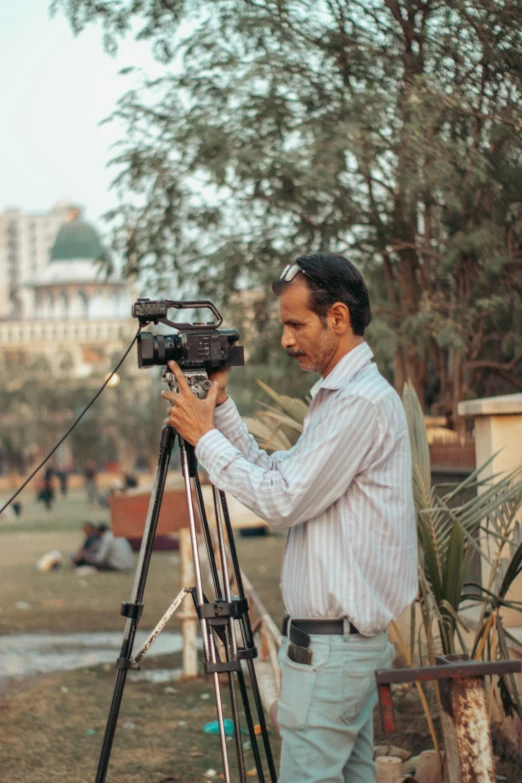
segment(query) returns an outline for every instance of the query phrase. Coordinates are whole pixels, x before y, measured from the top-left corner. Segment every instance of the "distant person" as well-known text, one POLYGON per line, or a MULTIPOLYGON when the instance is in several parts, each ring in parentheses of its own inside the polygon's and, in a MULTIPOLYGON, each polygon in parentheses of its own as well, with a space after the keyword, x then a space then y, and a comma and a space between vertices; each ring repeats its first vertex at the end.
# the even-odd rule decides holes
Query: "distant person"
POLYGON ((91 522, 85 522, 83 525, 83 531, 85 535, 85 539, 80 549, 75 554, 71 555, 71 561, 77 567, 89 565, 88 557, 95 554, 99 548, 101 543, 100 536, 96 525, 91 522))
POLYGON ((56 470, 56 475, 59 481, 60 485, 60 489, 62 496, 66 496, 68 489, 68 474, 67 470, 63 467, 59 468, 61 469, 56 470))
POLYGON ((136 475, 132 473, 129 473, 124 475, 124 489, 134 489, 138 487, 139 481, 136 475))
POLYGON ((7 448, 4 443, 0 440, 0 476, 7 475, 9 471, 8 458, 8 452, 7 448))
POLYGON ((100 544, 98 549, 92 554, 86 556, 87 564, 94 566, 100 570, 108 570, 123 571, 132 569, 134 565, 134 561, 133 552, 130 544, 125 538, 119 537, 115 537, 107 525, 102 523, 97 528, 97 532, 100 539, 100 544))
POLYGON ((114 479, 109 489, 103 494, 98 496, 99 505, 105 508, 110 508, 110 498, 118 494, 127 492, 130 489, 134 489, 138 487, 139 483, 138 477, 133 474, 124 474, 122 478, 118 478, 114 479))
POLYGON ((1 521, 15 520, 21 517, 22 510, 22 506, 20 502, 13 502, 5 508, 5 509, 2 513, 1 521))
POLYGON ((98 495, 98 502, 101 507, 105 508, 109 508, 110 504, 109 502, 111 497, 125 491, 126 487, 124 479, 114 478, 111 483, 110 488, 103 493, 98 495))
POLYGON ((97 502, 97 475, 96 462, 93 460, 88 460, 84 469, 85 487, 89 503, 93 505, 97 502))
POLYGON ((47 510, 51 510, 54 498, 54 489, 52 481, 54 473, 53 469, 51 467, 47 467, 36 499, 43 502, 47 510))

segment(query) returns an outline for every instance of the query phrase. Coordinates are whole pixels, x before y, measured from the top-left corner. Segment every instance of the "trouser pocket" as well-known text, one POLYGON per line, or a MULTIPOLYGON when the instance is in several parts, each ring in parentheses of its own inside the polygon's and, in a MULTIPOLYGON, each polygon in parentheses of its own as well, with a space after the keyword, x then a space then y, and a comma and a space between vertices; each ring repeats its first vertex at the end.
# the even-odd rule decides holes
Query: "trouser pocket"
POLYGON ((393 654, 393 649, 387 638, 383 635, 382 640, 378 643, 372 639, 362 640, 361 644, 350 649, 343 663, 343 674, 342 691, 343 697, 342 720, 347 723, 351 723, 362 710, 372 701, 372 708, 377 702, 377 691, 375 677, 375 672, 380 669, 387 668, 391 665, 393 654))
POLYGON ((323 665, 326 658, 325 650, 312 643, 313 657, 311 665, 298 663, 289 659, 287 653, 287 640, 285 640, 280 651, 279 660, 282 678, 281 692, 278 704, 277 720, 281 728, 296 730, 305 725, 313 698, 319 668, 323 665))

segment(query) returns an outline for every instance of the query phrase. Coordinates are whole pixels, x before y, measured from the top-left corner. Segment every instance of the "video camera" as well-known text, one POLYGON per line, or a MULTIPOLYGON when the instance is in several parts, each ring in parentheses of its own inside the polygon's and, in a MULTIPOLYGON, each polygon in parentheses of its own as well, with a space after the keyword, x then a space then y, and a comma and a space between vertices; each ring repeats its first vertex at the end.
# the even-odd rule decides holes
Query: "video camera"
POLYGON ((218 330, 224 319, 210 300, 181 301, 138 299, 132 308, 132 314, 143 325, 163 323, 178 330, 178 334, 154 335, 149 332, 140 333, 137 340, 138 352, 138 364, 139 368, 166 365, 172 360, 176 361, 183 371, 204 370, 207 374, 228 366, 244 366, 244 348, 233 344, 239 340, 239 332, 235 329, 218 330), (168 318, 169 309, 203 309, 211 311, 215 318, 213 322, 176 322, 168 318))

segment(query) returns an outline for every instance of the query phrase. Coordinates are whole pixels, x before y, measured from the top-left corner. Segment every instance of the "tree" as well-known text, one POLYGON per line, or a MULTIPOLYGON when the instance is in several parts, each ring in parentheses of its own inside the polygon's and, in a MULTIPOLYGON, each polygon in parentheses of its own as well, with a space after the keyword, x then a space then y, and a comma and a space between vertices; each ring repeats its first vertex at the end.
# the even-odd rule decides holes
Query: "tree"
MULTIPOLYGON (((112 215, 115 247, 128 258, 127 271, 152 271, 160 282, 175 273, 181 283, 224 301, 251 286, 263 291, 284 264, 300 253, 323 249, 345 252, 361 265, 369 280, 377 318, 370 336, 379 352, 383 346, 398 390, 410 378, 423 405, 456 418, 457 401, 477 393, 522 389, 522 146, 518 106, 522 103, 522 6, 505 0, 217 0, 158 0, 140 3, 115 0, 54 0, 53 9, 64 8, 77 32, 90 22, 102 21, 109 51, 128 32, 150 42, 165 65, 164 78, 143 81, 123 96, 114 114, 128 129, 114 162, 118 169, 115 187, 130 195, 112 215)), ((270 322, 270 297, 262 297, 255 306, 259 324, 270 322)))
MULTIPOLYGON (((104 380, 105 372, 95 372, 88 378, 61 377, 58 384, 52 367, 40 355, 36 360, 21 354, 15 359, 6 355, 0 358, 0 370, 7 381, 0 390, 0 444, 5 450, 8 469, 24 472, 36 466, 64 434, 89 403, 104 380)), ((66 443, 73 461, 80 469, 88 459, 95 459, 101 469, 108 461, 120 462, 122 470, 133 470, 137 461, 153 463, 157 456, 161 429, 166 416, 166 404, 160 395, 163 385, 157 374, 152 377, 145 375, 138 381, 130 373, 128 362, 120 368, 121 384, 107 388, 74 429, 66 443)), ((119 356, 115 356, 112 361, 114 366, 119 356)))

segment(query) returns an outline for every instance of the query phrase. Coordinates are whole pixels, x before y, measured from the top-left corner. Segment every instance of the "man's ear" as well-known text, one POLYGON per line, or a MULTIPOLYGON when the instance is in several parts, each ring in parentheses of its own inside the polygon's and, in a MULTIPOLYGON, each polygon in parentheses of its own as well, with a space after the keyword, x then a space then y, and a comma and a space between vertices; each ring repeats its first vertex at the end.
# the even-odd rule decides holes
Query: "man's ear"
POLYGON ((334 331, 341 335, 345 333, 350 329, 351 331, 351 318, 349 308, 343 302, 336 302, 331 306, 330 313, 332 319, 332 323, 334 331))

